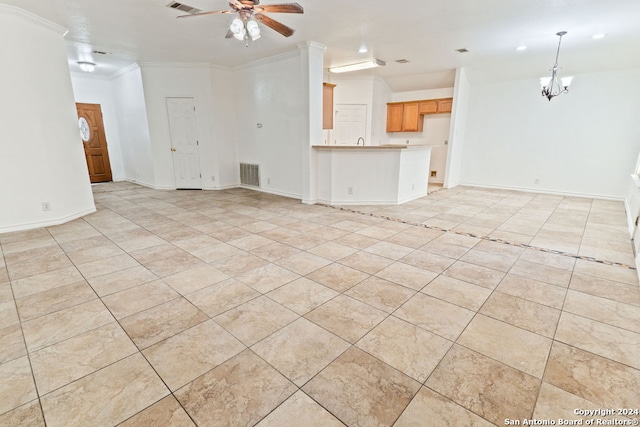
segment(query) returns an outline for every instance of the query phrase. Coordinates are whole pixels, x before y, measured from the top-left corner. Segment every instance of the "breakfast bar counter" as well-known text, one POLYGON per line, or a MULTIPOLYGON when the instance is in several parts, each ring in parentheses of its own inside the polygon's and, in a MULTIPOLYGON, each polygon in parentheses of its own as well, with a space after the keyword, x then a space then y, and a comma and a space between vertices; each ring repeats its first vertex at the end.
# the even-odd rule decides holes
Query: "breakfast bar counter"
POLYGON ((317 151, 317 182, 317 202, 335 205, 398 205, 427 195, 431 146, 425 145, 376 145, 356 146, 332 145, 317 145, 312 148, 317 151))

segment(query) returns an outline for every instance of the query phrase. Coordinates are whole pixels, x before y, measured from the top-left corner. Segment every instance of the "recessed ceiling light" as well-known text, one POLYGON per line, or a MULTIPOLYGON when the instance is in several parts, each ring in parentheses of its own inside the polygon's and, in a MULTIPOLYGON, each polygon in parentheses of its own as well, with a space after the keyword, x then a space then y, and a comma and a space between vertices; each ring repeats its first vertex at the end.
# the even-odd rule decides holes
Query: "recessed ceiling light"
POLYGON ((360 53, 367 53, 368 51, 368 49, 364 46, 362 47, 357 51, 360 53))
POLYGON ((518 46, 516 49, 516 50, 521 51, 523 51, 527 49, 527 46, 521 45, 522 46, 518 46))
POLYGON ((601 39, 605 37, 605 34, 601 33, 597 34, 595 34, 591 37, 594 39, 601 39))

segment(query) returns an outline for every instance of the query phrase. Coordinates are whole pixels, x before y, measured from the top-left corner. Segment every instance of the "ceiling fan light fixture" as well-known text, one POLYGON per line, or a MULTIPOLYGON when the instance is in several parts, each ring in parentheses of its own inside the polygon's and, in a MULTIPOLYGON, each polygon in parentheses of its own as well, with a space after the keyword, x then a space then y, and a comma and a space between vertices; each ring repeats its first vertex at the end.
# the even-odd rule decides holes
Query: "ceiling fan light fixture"
POLYGON ((246 31, 243 27, 240 32, 234 33, 234 38, 236 38, 238 40, 242 41, 245 39, 246 33, 246 31))
POLYGON ((384 61, 375 59, 369 61, 360 63, 346 65, 342 66, 332 67, 329 68, 329 72, 334 73, 342 73, 347 72, 356 71, 384 66, 387 64, 384 61))
POLYGON ((244 30, 244 24, 242 20, 238 18, 235 18, 232 22, 230 26, 230 31, 235 35, 242 33, 244 30))
POLYGON ((246 23, 246 29, 249 35, 252 39, 254 41, 260 38, 261 34, 260 29, 257 22, 253 20, 251 20, 246 23))

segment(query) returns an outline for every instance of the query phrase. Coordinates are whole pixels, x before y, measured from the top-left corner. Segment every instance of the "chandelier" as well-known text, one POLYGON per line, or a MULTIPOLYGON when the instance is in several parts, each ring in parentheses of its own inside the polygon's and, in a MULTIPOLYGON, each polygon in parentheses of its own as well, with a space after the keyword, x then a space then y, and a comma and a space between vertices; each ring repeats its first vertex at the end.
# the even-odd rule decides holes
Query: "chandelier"
POLYGON ((572 76, 564 77, 560 80, 557 74, 559 67, 558 62, 561 40, 563 36, 567 34, 566 30, 556 33, 559 38, 558 46, 555 63, 551 70, 552 72, 551 77, 544 77, 540 79, 541 87, 542 85, 542 96, 546 97, 549 101, 554 97, 562 93, 567 93, 569 85, 570 85, 573 78, 572 76))

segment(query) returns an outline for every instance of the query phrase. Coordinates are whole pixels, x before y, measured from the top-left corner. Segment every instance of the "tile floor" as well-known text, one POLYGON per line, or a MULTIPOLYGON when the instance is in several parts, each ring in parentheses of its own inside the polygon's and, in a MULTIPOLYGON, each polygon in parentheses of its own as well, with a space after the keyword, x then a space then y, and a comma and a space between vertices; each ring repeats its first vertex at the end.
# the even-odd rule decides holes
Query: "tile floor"
POLYGON ((400 206, 338 208, 302 205, 298 201, 240 189, 219 192, 157 191, 124 182, 94 186, 98 212, 63 225, 0 235, 0 425, 5 426, 328 426, 472 426, 505 425, 505 419, 577 419, 573 409, 640 408, 640 289, 633 261, 622 202, 615 202, 463 187, 436 191, 425 198, 400 206))

